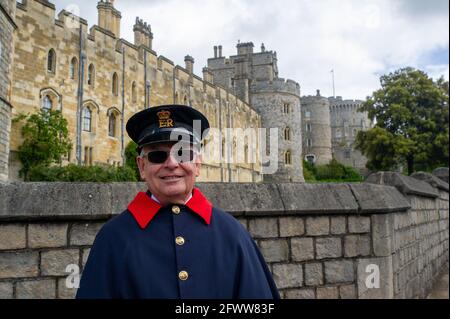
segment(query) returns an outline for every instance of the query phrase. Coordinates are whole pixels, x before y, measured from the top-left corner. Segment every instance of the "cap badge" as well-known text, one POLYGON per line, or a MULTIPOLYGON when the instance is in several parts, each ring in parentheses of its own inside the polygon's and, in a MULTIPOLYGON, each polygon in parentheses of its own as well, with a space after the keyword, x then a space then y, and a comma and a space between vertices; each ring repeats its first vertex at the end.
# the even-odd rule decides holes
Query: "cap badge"
POLYGON ((171 117, 171 113, 167 110, 163 110, 157 113, 157 114, 159 121, 159 128, 165 128, 174 127, 174 122, 172 118, 171 117))

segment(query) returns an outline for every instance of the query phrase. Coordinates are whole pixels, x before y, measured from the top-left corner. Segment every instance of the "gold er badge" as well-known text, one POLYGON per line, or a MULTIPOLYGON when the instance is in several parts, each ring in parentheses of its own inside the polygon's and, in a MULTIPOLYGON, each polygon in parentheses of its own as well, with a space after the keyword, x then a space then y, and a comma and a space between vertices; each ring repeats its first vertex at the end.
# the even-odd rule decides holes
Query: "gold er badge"
POLYGON ((172 127, 174 126, 174 122, 173 119, 170 118, 171 114, 168 110, 163 110, 157 113, 157 114, 159 121, 159 128, 165 128, 172 127))

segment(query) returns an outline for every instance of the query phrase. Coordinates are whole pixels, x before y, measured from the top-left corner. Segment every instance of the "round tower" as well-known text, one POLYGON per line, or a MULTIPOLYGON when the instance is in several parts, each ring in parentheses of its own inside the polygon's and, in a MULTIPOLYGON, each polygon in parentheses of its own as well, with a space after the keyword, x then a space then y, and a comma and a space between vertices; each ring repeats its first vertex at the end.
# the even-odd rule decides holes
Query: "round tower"
POLYGON ((303 143, 303 153, 304 159, 318 165, 323 165, 327 164, 331 161, 332 157, 331 132, 330 112, 329 108, 330 104, 328 99, 320 95, 320 90, 317 90, 316 96, 305 96, 301 98, 302 110, 302 121, 303 143))

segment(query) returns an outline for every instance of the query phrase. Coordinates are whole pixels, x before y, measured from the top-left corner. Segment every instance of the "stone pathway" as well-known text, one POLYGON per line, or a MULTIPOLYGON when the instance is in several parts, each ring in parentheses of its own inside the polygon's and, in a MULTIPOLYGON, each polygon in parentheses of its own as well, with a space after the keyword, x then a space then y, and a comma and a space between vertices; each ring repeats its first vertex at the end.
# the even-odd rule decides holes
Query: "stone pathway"
POLYGON ((435 285, 430 293, 427 298, 428 299, 449 299, 449 264, 447 263, 443 268, 435 285))

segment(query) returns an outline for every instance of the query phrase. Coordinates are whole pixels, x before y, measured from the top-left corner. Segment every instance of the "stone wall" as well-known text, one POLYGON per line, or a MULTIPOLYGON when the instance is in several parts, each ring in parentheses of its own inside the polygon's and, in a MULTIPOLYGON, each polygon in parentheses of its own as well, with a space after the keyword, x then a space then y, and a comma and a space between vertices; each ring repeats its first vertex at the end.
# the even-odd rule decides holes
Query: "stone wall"
POLYGON ((11 68, 13 56, 14 32, 16 25, 14 21, 15 11, 15 1, 11 0, 0 0, 0 85, 0 181, 6 181, 8 178, 9 147, 9 139, 11 128, 11 102, 10 98, 11 84, 11 68))
MULTIPOLYGON (((199 187, 215 205, 230 212, 248 229, 261 249, 273 274, 283 298, 401 298, 424 297, 441 267, 448 259, 448 184, 428 174, 412 177, 401 176, 395 173, 380 173, 369 178, 367 183, 337 184, 244 184, 200 183, 199 187), (368 288, 373 274, 379 274, 379 288, 368 288)), ((96 234, 105 221, 123 210, 138 191, 146 189, 143 183, 96 184, 92 183, 12 183, 0 185, 0 298, 73 298, 76 289, 66 288, 66 265, 77 264, 82 270, 96 234)))

